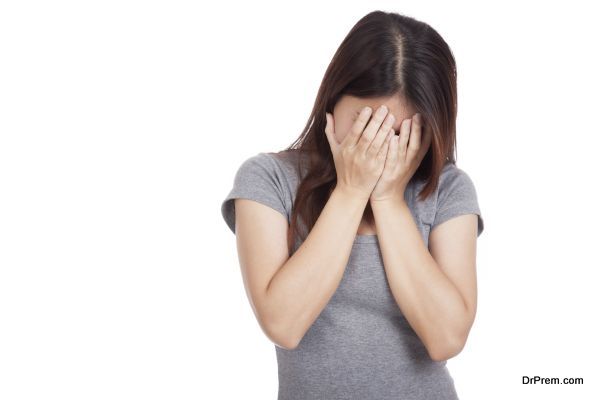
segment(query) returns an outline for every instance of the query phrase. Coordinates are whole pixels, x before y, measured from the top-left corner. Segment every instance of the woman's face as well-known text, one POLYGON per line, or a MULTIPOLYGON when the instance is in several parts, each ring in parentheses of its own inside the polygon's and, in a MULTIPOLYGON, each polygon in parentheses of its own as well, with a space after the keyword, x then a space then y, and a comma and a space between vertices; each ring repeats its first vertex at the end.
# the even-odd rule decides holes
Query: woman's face
POLYGON ((346 137, 357 118, 361 110, 366 106, 370 107, 372 110, 371 118, 381 105, 385 105, 388 109, 388 116, 391 112, 395 119, 392 127, 398 135, 403 120, 412 118, 416 112, 408 103, 404 101, 398 96, 365 99, 344 94, 336 104, 333 111, 335 136, 339 144, 346 137))

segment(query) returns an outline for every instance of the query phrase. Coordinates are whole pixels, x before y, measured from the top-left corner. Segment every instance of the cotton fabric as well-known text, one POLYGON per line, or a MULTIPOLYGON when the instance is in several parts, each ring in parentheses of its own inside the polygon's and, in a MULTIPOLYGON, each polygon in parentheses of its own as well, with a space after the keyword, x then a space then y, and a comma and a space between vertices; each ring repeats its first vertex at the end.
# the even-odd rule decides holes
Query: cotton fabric
MULTIPOLYGON (((376 235, 356 235, 343 277, 334 295, 295 349, 288 350, 275 345, 279 377, 278 400, 315 399, 402 399, 407 400, 458 399, 453 380, 446 366, 446 361, 437 362, 430 358, 423 344, 409 324, 394 299, 388 283, 376 235)), ((293 200, 302 174, 295 169, 299 150, 289 150, 277 153, 259 153, 243 161, 234 175, 232 188, 221 203, 222 217, 231 231, 235 234, 235 198, 251 199, 278 211, 290 222, 293 200)), ((478 216, 478 237, 484 228, 475 187, 469 175, 454 164, 447 162, 442 171, 437 190, 423 202, 417 199, 418 192, 425 182, 415 180, 409 183, 405 192, 405 198, 425 245, 428 245, 430 231, 436 226, 458 215, 474 214, 478 216)), ((297 241, 294 251, 302 243, 297 241)))

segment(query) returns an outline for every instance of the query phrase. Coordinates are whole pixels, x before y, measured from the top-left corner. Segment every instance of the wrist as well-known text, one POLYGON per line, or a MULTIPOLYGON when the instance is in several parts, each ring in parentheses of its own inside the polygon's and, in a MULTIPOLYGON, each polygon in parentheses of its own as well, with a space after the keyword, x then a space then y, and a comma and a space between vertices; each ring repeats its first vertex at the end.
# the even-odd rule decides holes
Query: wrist
POLYGON ((405 199, 403 193, 402 195, 398 194, 399 195, 391 195, 386 197, 378 198, 370 198, 369 200, 372 208, 381 206, 384 207, 391 204, 396 205, 404 205, 408 206, 405 199))
POLYGON ((341 196, 349 200, 354 200, 360 202, 368 203, 370 197, 370 193, 367 193, 363 190, 353 187, 345 185, 336 185, 333 191, 337 193, 341 196))

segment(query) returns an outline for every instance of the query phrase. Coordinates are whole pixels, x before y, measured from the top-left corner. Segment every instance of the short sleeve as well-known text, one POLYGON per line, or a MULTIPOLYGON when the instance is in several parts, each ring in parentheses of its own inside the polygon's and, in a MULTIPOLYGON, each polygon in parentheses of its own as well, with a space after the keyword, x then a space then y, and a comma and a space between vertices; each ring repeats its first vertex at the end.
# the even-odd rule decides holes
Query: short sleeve
POLYGON ((432 228, 456 216, 467 214, 476 214, 478 217, 478 229, 477 236, 479 237, 484 229, 484 223, 479 206, 477 194, 473 181, 466 172, 452 164, 448 164, 444 169, 440 177, 436 209, 435 216, 431 228, 432 228))
POLYGON ((233 181, 233 186, 221 204, 221 214, 231 231, 235 234, 235 204, 234 199, 239 198, 250 199, 265 205, 279 212, 289 220, 289 214, 286 208, 285 195, 283 181, 283 177, 275 160, 266 153, 260 153, 249 158, 242 163, 235 174, 233 181))

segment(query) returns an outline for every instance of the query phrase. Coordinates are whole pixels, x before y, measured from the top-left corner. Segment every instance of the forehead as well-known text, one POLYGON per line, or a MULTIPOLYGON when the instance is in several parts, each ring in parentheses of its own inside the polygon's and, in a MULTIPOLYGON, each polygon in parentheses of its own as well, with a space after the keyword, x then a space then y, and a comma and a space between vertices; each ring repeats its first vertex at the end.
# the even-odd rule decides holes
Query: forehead
POLYGON ((410 117, 408 116, 415 112, 409 103, 399 95, 387 97, 369 98, 362 98, 348 95, 344 95, 338 103, 339 107, 345 110, 354 112, 355 111, 360 111, 363 107, 368 106, 374 111, 382 105, 385 105, 394 116, 405 118, 410 117))

